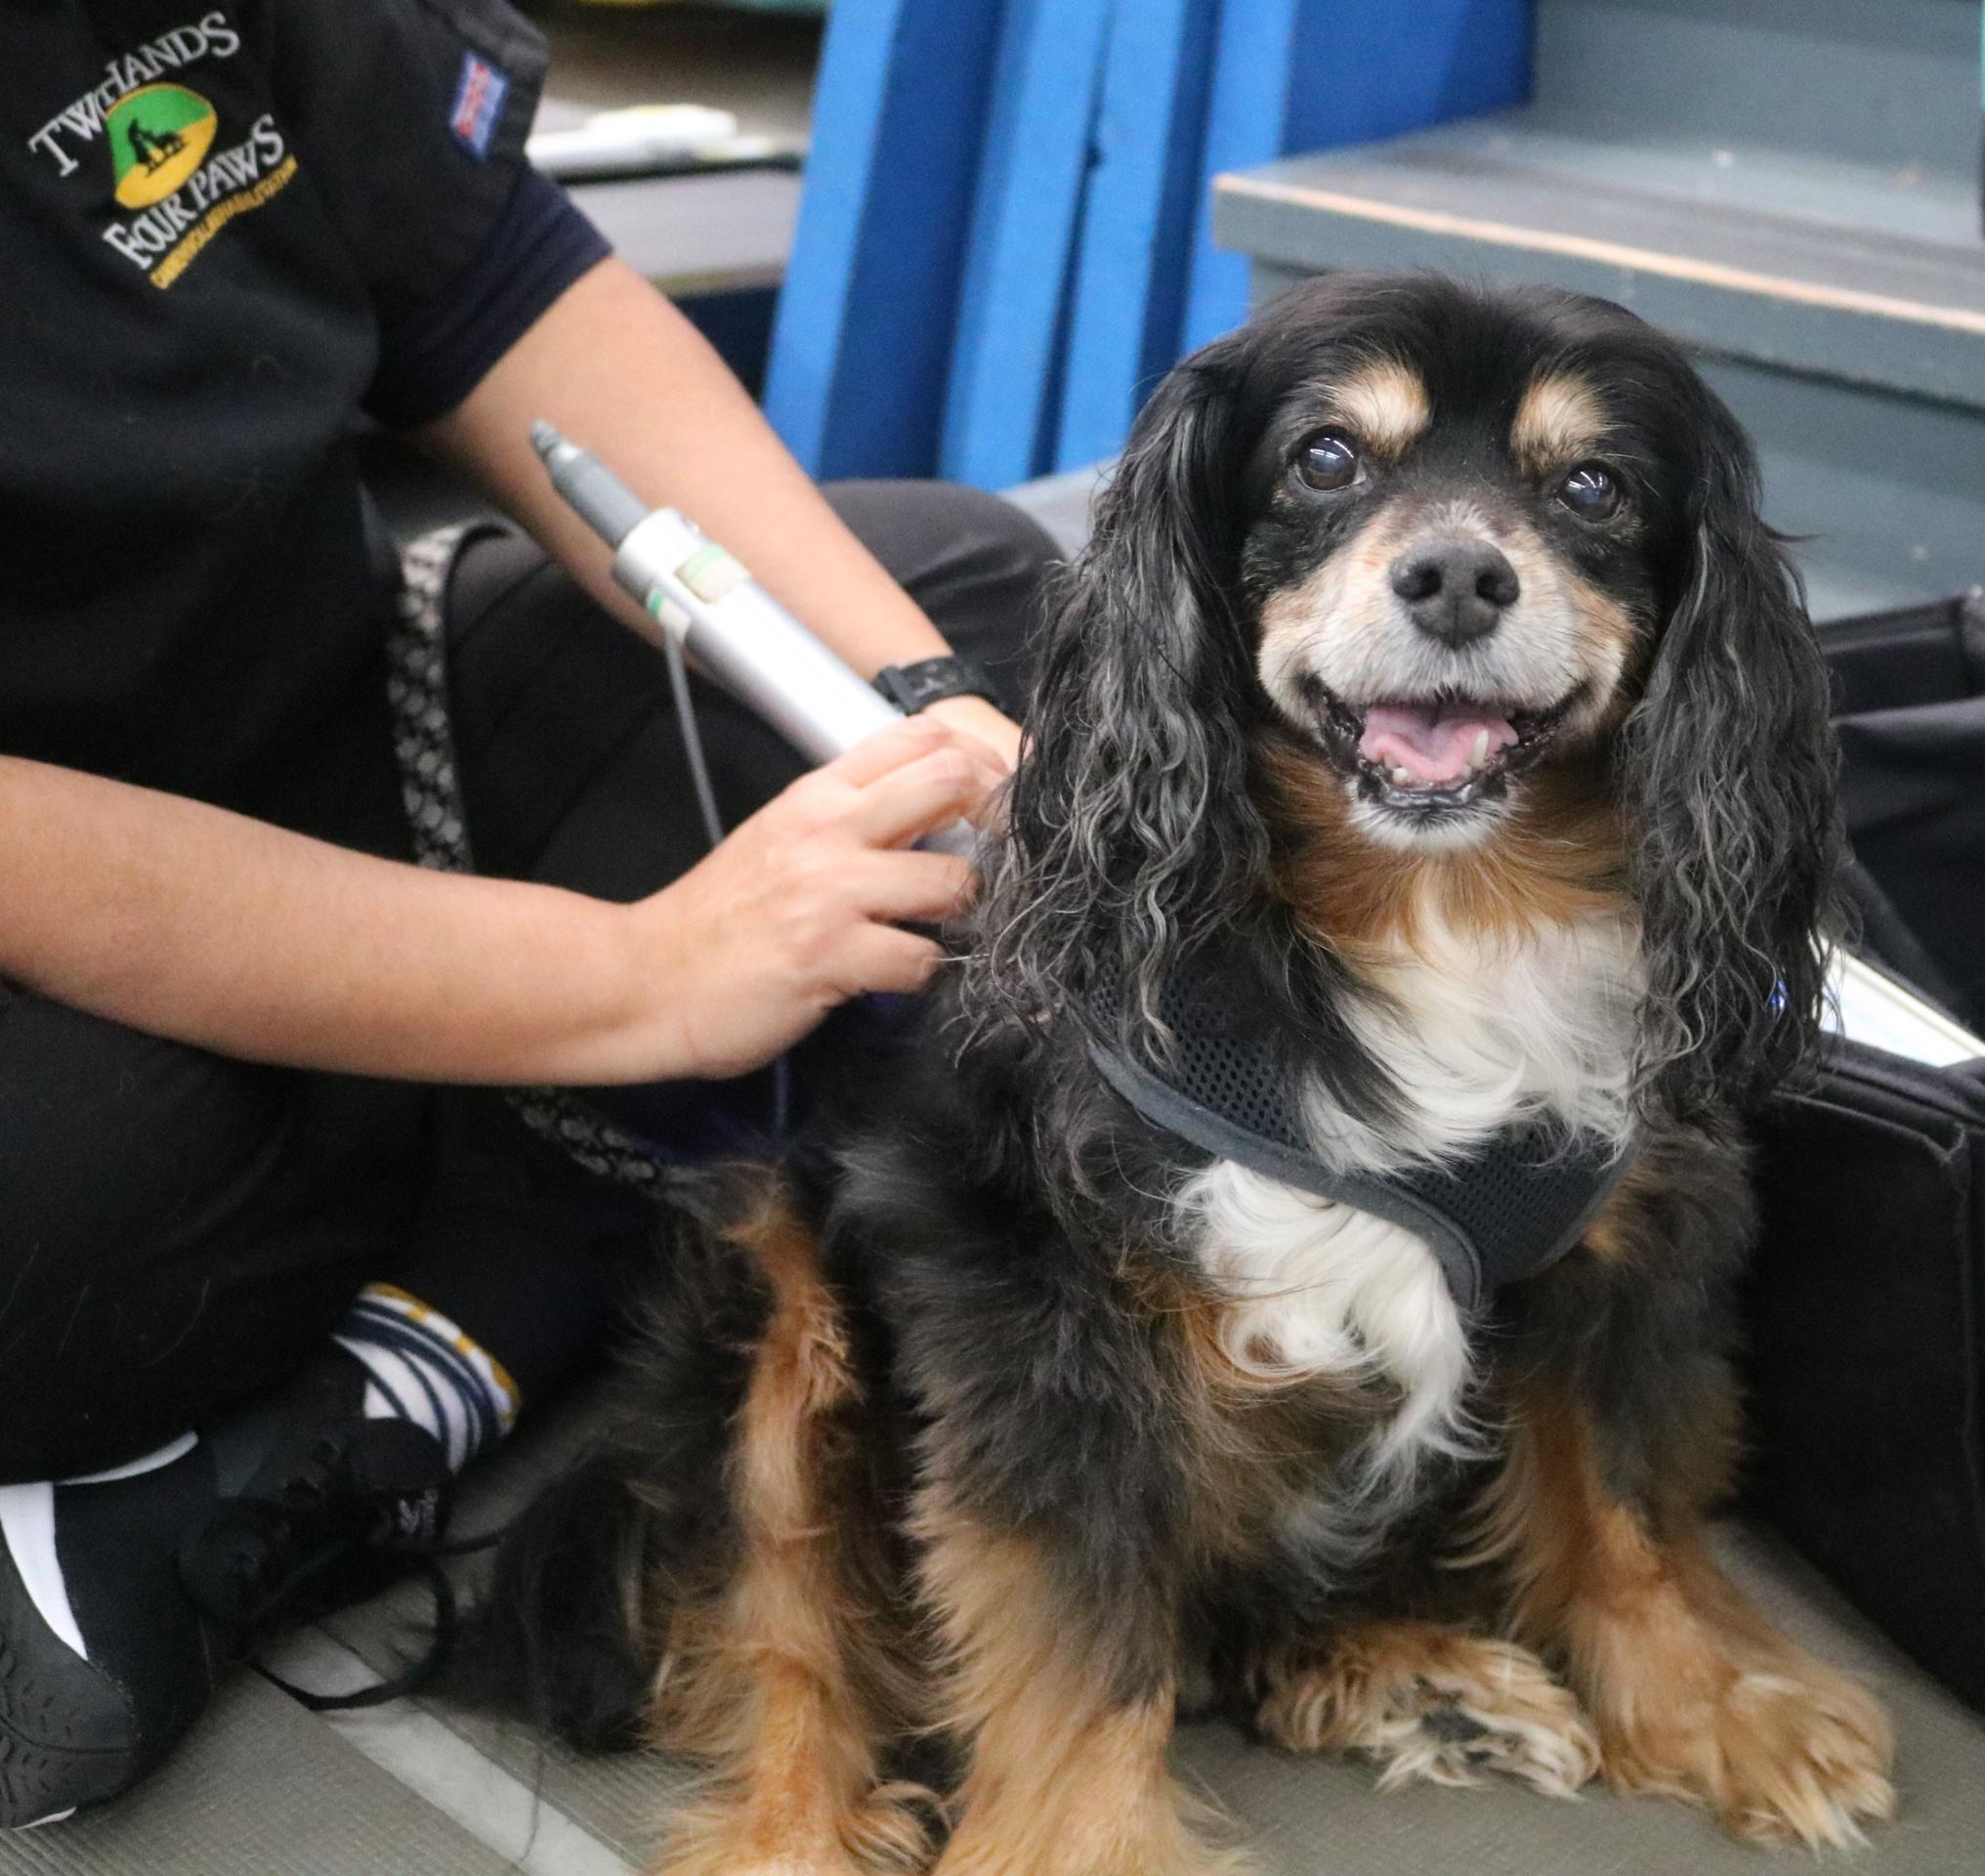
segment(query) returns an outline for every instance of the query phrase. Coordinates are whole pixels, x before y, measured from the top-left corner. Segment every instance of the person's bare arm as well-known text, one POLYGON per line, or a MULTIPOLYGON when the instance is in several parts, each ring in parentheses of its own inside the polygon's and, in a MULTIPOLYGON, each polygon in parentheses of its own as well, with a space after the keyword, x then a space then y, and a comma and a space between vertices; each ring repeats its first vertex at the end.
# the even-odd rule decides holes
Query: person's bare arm
MULTIPOLYGON (((941 655, 949 648, 935 626, 840 521, 713 350, 671 304, 620 261, 610 259, 590 270, 549 308, 456 410, 426 427, 416 440, 479 484, 607 605, 629 619, 640 614, 610 580, 610 554, 555 494, 528 439, 531 422, 543 417, 601 457, 652 506, 676 505, 748 566, 756 577, 866 677, 884 666, 941 655)), ((1017 728, 988 703, 959 698, 932 706, 936 713, 994 747, 1010 763, 1019 742, 1017 728)))
MULTIPOLYGON (((901 923, 936 921, 970 889, 962 862, 907 850, 917 836, 981 807, 1017 748, 1017 730, 987 703, 950 699, 789 789, 682 879, 629 908, 527 884, 449 877, 347 852, 189 801, 29 762, 0 759, 0 976, 115 1020, 245 1058, 425 1080, 585 1083, 735 1074, 767 1061, 850 995, 921 984, 941 954, 901 923)), ((457 411, 427 428, 422 441, 482 482, 605 602, 634 616, 609 578, 607 552, 554 495, 528 440, 530 421, 543 414, 602 454, 652 502, 683 505, 863 672, 943 652, 937 630, 835 516, 701 337, 649 285, 612 260, 583 277, 525 334, 457 411)))
POLYGON ((538 885, 446 875, 346 851, 199 803, 43 764, 0 757, 0 978, 115 1021, 244 1058, 416 1080, 601 1083, 737 1074, 776 1056, 838 1002, 866 989, 915 989, 937 964, 939 948, 896 921, 934 921, 955 909, 970 880, 963 861, 903 849, 919 834, 978 809, 999 775, 993 758, 933 723, 888 731, 784 791, 681 880, 632 907, 611 904, 538 885))

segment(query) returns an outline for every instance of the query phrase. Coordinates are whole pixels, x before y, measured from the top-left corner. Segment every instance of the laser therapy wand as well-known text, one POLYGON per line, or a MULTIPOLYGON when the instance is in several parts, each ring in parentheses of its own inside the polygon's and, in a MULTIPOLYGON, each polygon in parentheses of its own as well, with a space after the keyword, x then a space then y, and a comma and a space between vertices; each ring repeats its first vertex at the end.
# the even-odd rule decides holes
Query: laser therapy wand
POLYGON ((903 715, 755 581, 741 564, 676 509, 650 510, 597 456, 566 440, 551 424, 534 423, 530 436, 558 492, 613 551, 612 577, 695 661, 816 763, 827 762, 903 715))

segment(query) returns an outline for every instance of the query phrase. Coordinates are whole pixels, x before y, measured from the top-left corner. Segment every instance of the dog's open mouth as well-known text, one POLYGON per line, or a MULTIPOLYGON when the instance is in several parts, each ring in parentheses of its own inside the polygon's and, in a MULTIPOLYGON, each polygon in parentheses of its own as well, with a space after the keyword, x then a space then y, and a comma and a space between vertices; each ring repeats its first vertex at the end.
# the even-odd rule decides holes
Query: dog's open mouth
POLYGON ((1355 708, 1313 679, 1309 686, 1327 748, 1338 771, 1358 783, 1362 793, 1387 806, 1419 813, 1469 807, 1499 794, 1509 780, 1542 755, 1578 700, 1580 688, 1546 707, 1525 707, 1501 702, 1446 694, 1424 700, 1386 700, 1355 708))

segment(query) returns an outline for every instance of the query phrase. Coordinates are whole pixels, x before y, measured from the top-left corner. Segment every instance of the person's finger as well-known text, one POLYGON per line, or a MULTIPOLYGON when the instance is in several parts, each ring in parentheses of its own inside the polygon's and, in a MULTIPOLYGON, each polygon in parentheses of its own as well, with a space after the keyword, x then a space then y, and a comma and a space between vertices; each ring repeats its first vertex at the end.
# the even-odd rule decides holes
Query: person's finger
POLYGON ((989 751, 1006 774, 1015 767, 1022 740, 1020 726, 990 701, 974 696, 944 698, 929 705, 926 713, 938 715, 963 736, 989 751))
POLYGON ((868 925, 849 941, 845 961, 850 994, 869 992, 911 992, 922 989, 946 958, 943 948, 933 941, 891 925, 868 925))
POLYGON ((940 719, 919 715, 884 728, 868 736, 819 772, 854 787, 863 787, 928 754, 948 743, 965 740, 940 719))
POLYGON ((851 831, 871 846, 898 846, 960 818, 970 818, 1002 779, 994 769, 975 759, 963 748, 947 746, 869 784, 855 806, 847 824, 851 831))
POLYGON ((891 921, 941 922, 968 905, 976 888, 977 873, 968 861, 951 855, 906 850, 868 855, 854 885, 855 902, 868 917, 891 921))

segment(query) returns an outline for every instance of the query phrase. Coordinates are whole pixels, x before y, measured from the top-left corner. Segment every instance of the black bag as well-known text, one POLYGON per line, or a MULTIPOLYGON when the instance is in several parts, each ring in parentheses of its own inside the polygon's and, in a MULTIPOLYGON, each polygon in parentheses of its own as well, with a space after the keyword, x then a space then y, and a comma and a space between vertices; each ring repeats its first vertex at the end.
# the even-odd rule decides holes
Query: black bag
MULTIPOLYGON (((1985 1060, 1935 1067, 1852 1041, 1837 1044, 1820 1085, 1760 1125, 1757 1176, 1764 1230, 1746 1295, 1753 1446, 1749 1498, 1880 1628, 1965 1701, 1985 1709, 1985 1060)), ((1839 683, 1848 824, 1863 873, 1850 891, 1863 913, 1863 950, 1976 1031, 1985 1023, 1985 593, 1943 604, 1846 622, 1825 634, 1839 683)))
POLYGON ((1837 678, 1849 835, 1860 863, 1927 954, 1928 990, 1973 1029, 1985 1034, 1985 587, 1948 602, 1837 623, 1823 638, 1837 678))

